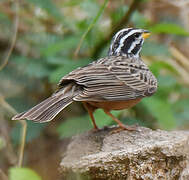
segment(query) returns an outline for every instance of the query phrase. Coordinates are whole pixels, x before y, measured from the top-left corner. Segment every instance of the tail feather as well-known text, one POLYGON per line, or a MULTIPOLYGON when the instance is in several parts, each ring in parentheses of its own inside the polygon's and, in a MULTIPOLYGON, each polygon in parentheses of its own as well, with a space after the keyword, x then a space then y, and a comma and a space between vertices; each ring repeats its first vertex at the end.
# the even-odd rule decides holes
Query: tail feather
POLYGON ((56 97, 51 96, 51 97, 48 98, 46 102, 46 99, 45 102, 42 102, 38 105, 37 105, 25 113, 25 115, 27 118, 28 119, 32 120, 36 118, 36 116, 38 116, 44 112, 48 109, 52 107, 53 107, 53 105, 60 101, 62 99, 64 99, 64 97, 61 98, 60 96, 56 97), (37 106, 39 107, 36 107, 37 106))
POLYGON ((49 108, 48 108, 41 113, 37 116, 32 116, 35 118, 31 119, 31 120, 39 122, 45 122, 50 121, 61 111, 66 107, 73 102, 73 100, 69 98, 65 98, 67 99, 63 99, 59 101, 54 104, 49 108))
POLYGON ((77 94, 77 92, 73 93, 67 92, 69 93, 63 94, 54 94, 50 97, 40 103, 29 110, 25 112, 18 114, 11 119, 14 120, 20 120, 25 119, 32 120, 38 122, 45 122, 50 121, 62 110, 66 107, 73 102, 73 96, 77 94))
POLYGON ((24 118, 20 118, 25 114, 25 112, 21 112, 23 113, 20 113, 16 115, 13 117, 12 116, 12 120, 19 120, 24 118))

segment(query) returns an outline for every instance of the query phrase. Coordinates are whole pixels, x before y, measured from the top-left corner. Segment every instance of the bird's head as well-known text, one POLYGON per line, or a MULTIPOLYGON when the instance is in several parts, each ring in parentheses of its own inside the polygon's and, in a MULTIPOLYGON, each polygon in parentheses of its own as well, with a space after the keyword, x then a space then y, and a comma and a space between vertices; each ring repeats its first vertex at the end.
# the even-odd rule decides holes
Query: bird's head
POLYGON ((116 33, 112 40, 109 50, 108 55, 111 56, 116 56, 120 55, 122 56, 126 55, 127 56, 131 56, 138 57, 142 47, 145 38, 146 39, 150 34, 150 32, 146 30, 142 29, 130 28, 125 28, 116 33))

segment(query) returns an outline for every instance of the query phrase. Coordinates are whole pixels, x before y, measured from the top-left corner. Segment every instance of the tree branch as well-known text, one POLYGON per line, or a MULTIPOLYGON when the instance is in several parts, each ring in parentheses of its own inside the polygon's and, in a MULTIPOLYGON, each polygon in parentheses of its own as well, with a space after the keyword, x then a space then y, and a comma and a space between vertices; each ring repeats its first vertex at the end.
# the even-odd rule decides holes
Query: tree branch
POLYGON ((8 176, 1 170, 3 169, 0 169, 0 179, 3 180, 8 180, 8 176))
POLYGON ((19 13, 18 15, 19 11, 18 13, 19 9, 19 0, 16 0, 15 3, 16 10, 15 15, 16 13, 14 23, 14 30, 11 44, 10 49, 9 49, 7 54, 4 60, 4 61, 0 66, 0 71, 7 65, 12 52, 16 43, 17 36, 18 32, 19 20, 19 13))
MULTIPOLYGON (((19 122, 21 123, 22 127, 22 132, 20 142, 20 147, 18 161, 18 165, 16 166, 20 167, 22 166, 24 153, 25 144, 26 136, 27 128, 27 124, 25 120, 20 120, 19 122)), ((6 102, 2 95, 0 93, 0 106, 4 107, 7 111, 12 113, 13 114, 17 114, 16 110, 10 105, 6 102)))

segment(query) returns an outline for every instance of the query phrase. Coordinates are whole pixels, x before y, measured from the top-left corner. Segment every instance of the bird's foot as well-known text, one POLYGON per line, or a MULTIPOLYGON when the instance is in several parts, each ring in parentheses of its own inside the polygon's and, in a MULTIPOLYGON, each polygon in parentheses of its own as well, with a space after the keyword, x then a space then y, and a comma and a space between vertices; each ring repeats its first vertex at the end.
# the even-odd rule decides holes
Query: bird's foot
POLYGON ((100 129, 97 127, 95 127, 91 129, 92 133, 93 131, 94 133, 99 131, 100 129))
POLYGON ((136 125, 128 126, 127 124, 127 126, 123 124, 119 124, 119 127, 118 127, 111 132, 111 134, 118 133, 124 130, 131 131, 138 131, 137 127, 138 127, 137 123, 136 125))

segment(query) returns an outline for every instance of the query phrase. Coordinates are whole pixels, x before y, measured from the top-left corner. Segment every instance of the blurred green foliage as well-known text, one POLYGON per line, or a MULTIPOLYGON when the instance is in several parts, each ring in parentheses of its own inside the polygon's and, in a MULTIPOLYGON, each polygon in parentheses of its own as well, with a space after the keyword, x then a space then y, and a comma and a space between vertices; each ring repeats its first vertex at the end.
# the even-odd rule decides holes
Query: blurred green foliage
POLYGON ((42 180, 40 176, 38 175, 32 170, 28 168, 20 168, 16 167, 14 168, 10 168, 9 173, 9 180, 42 180))
MULTIPOLYGON (((44 79, 47 78, 49 82, 55 84, 59 81, 61 77, 78 67, 84 66, 94 60, 90 56, 90 54, 97 43, 99 43, 102 38, 106 37, 103 26, 106 26, 106 31, 110 31, 111 26, 105 24, 101 21, 111 21, 112 26, 121 20, 121 19, 128 10, 128 6, 120 2, 120 6, 112 10, 107 10, 102 16, 92 29, 87 35, 81 47, 79 57, 75 60, 73 54, 77 47, 81 37, 93 20, 97 17, 97 13, 101 6, 98 1, 91 0, 87 0, 80 2, 75 0, 67 2, 55 2, 48 0, 43 1, 29 0, 25 4, 30 11, 30 13, 34 13, 36 7, 40 13, 32 19, 23 18, 24 21, 28 21, 29 26, 34 25, 33 29, 24 33, 18 40, 29 49, 27 55, 21 53, 14 53, 10 60, 10 67, 7 68, 7 72, 5 71, 0 73, 4 74, 13 81, 14 77, 13 75, 18 73, 22 76, 26 76, 28 80, 33 79, 39 79, 41 84, 45 83, 44 79), (46 25, 48 29, 48 18, 54 29, 56 24, 61 27, 59 31, 53 30, 52 29, 48 32, 42 29, 46 25), (75 16, 70 13, 64 13, 64 6, 68 8, 74 8, 78 11, 75 16), (9 71, 14 67, 14 73, 9 76, 9 71), (47 25, 40 21, 41 19, 47 21, 47 25), (76 17, 83 13, 83 17, 76 17), (63 8, 63 12, 59 7, 59 6, 63 8), (72 25, 67 26, 67 22, 72 25)), ((166 129, 171 129, 176 127, 176 120, 173 108, 175 102, 171 102, 169 98, 172 93, 181 93, 182 87, 175 78, 177 76, 176 69, 165 61, 170 55, 167 44, 163 44, 157 41, 147 40, 144 45, 142 52, 143 55, 161 58, 162 59, 151 62, 151 69, 158 79, 159 85, 158 92, 153 97, 143 100, 141 104, 145 107, 145 112, 150 113, 153 118, 157 120, 156 126, 166 129), (166 75, 161 75, 162 68, 167 71, 166 75), (161 106, 164 111, 160 112, 161 106)), ((137 27, 149 29, 155 34, 164 33, 174 35, 181 35, 188 36, 189 34, 184 28, 177 24, 161 22, 153 25, 143 14, 137 11, 132 14, 131 22, 137 27)), ((81 122, 88 118, 84 115, 78 118, 71 118, 69 123, 69 118, 58 127, 58 131, 61 136, 65 133, 69 126, 73 126, 72 121, 81 122)), ((2 13, 0 16, 4 23, 9 23, 9 20, 6 15, 2 13)), ((18 85, 23 85, 28 89, 28 82, 23 82, 22 78, 18 85)), ((97 114, 97 119, 105 119, 105 114, 97 114)), ((86 123, 86 127, 84 130, 88 129, 92 126, 86 123)), ((102 51, 101 57, 106 55, 104 51, 102 51)), ((29 127, 29 134, 33 135, 29 127)), ((37 126, 34 128, 39 128, 39 132, 41 126, 37 126)), ((81 132, 79 127, 77 132, 81 132)), ((108 50, 108 44, 105 49, 108 50)), ((73 133, 69 130, 71 136, 73 133)), ((178 102, 176 106, 180 106, 178 102)), ((72 132, 76 132, 74 128, 72 132)), ((13 128, 13 135, 15 131, 13 128)), ((18 107, 15 108, 20 110, 18 107)))
MULTIPOLYGON (((47 125, 46 123, 40 124, 35 123, 28 121, 27 124, 27 128, 29 129, 29 133, 28 131, 26 138, 26 143, 30 142, 34 139, 38 137, 39 137, 39 136, 41 132, 46 126, 47 125)), ((17 123, 11 132, 11 136, 14 144, 17 145, 20 143, 20 139, 22 130, 21 128, 22 128, 20 123, 17 123)))
MULTIPOLYGON (((91 121, 89 115, 83 115, 85 116, 70 118, 66 120, 66 121, 62 123, 58 126, 57 131, 59 134, 61 138, 69 137, 74 135, 77 134, 81 133, 93 128, 93 126, 90 121, 91 121)), ((111 121, 113 120, 102 111, 104 110, 99 109, 95 111, 94 115, 99 128, 104 128, 102 127, 110 125, 114 124, 116 123, 111 121)), ((112 114, 119 117, 120 111, 113 111, 112 114)))
MULTIPOLYGON (((40 0, 28 0, 20 4, 20 19, 19 32, 16 46, 10 59, 7 67, 0 72, 1 82, 2 80, 0 92, 5 96, 6 100, 20 112, 26 110, 46 97, 50 95, 61 77, 65 75, 74 69, 85 65, 95 60, 91 56, 94 49, 111 31, 115 25, 119 22, 128 10, 128 5, 123 1, 115 2, 109 1, 108 5, 103 7, 103 2, 96 0, 85 0, 81 1, 77 0, 64 1, 40 0), (86 34, 77 58, 74 57, 74 53, 79 43, 82 36, 91 25, 92 21, 93 28, 86 34), (102 6, 104 11, 99 11, 102 6)), ((162 36, 172 38, 172 40, 189 36, 189 32, 184 29, 182 24, 178 24, 178 19, 170 23, 168 18, 164 17, 162 21, 151 21, 141 10, 133 12, 129 25, 124 25, 124 27, 131 26, 148 29, 152 32, 152 38, 146 41, 141 54, 149 59, 150 68, 158 80, 158 91, 154 96, 145 99, 134 108, 130 110, 116 111, 112 113, 118 117, 125 123, 129 124, 138 123, 152 128, 173 129, 187 127, 189 126, 189 101, 187 100, 189 97, 188 84, 183 83, 177 68, 166 60, 172 58, 167 41, 162 38, 153 38, 153 36, 162 36)), ((81 109, 79 102, 75 109, 64 111, 61 122, 56 121, 54 132, 61 138, 69 137, 75 134, 90 130, 92 127, 88 114, 81 109)), ((8 41, 12 35, 12 28, 13 20, 8 11, 1 11, 0 16, 1 29, 0 32, 0 41, 8 41)), ((20 180, 29 177, 33 180, 41 179, 31 169, 13 168, 10 171, 10 180, 20 180)), ((48 130, 48 125, 37 124, 32 122, 28 122, 28 127, 27 142, 30 142, 48 130)), ((101 111, 103 110, 96 110, 95 115, 97 123, 100 127, 107 126, 115 123, 101 111)), ((20 128, 17 122, 11 128, 12 141, 18 145, 20 128)), ((109 44, 100 51, 100 57, 106 56, 109 44)), ((14 11, 15 3, 10 3, 10 10, 14 11)), ((3 58, 5 49, 1 47, 1 56, 3 58)), ((144 7, 149 1, 140 2, 144 7)), ((4 47, 7 47, 6 42, 4 47)))
POLYGON ((189 36, 189 32, 188 32, 180 26, 176 24, 166 23, 161 23, 157 24, 151 27, 149 30, 154 33, 160 33, 171 34, 178 35, 189 36))

